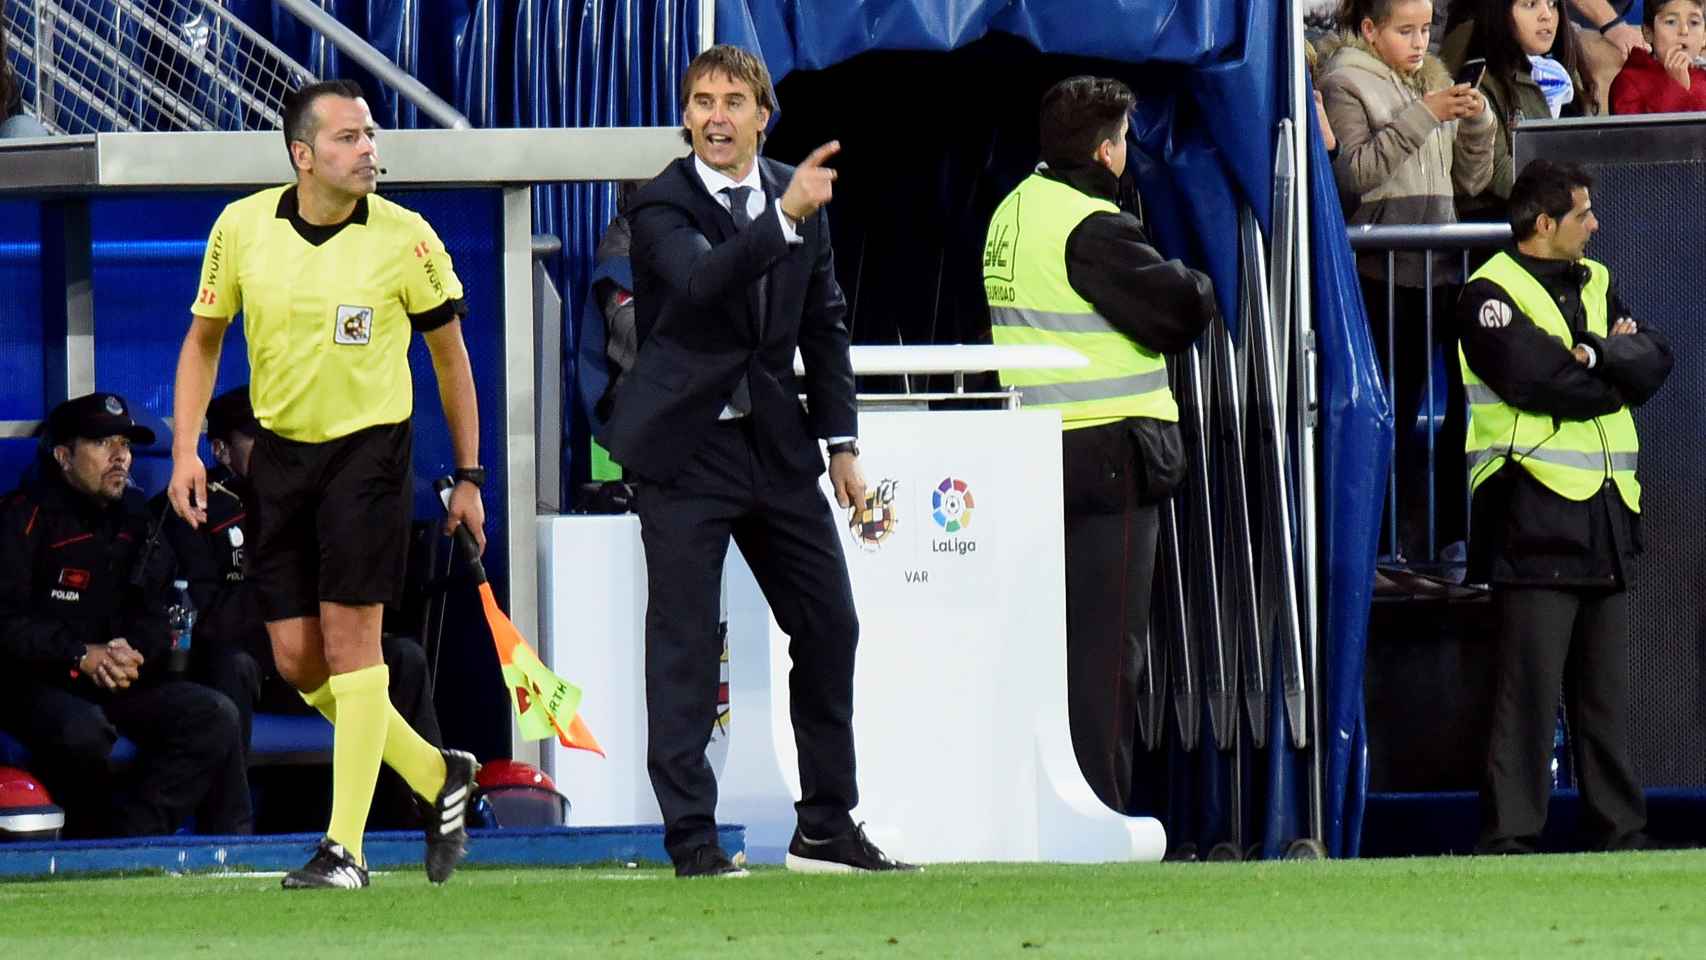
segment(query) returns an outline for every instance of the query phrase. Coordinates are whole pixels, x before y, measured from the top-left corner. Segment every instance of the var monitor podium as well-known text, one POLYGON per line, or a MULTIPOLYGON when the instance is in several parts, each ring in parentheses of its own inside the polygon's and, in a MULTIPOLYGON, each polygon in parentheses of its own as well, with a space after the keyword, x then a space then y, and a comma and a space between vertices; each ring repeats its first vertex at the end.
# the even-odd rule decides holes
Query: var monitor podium
MULTIPOLYGON (((909 862, 1160 860, 1166 841, 1158 820, 1119 815, 1097 800, 1077 767, 1067 722, 1060 421, 1056 412, 1009 410, 942 412, 916 410, 861 413, 861 461, 871 493, 865 508, 853 513, 832 504, 862 626, 855 677, 854 721, 861 800, 852 815, 884 851, 909 862)), ((542 621, 551 666, 586 690, 581 713, 609 756, 559 749, 551 755, 552 775, 573 801, 572 824, 583 826, 655 823, 661 819, 646 772, 643 649, 646 577, 636 516, 541 518, 542 621)), ((719 823, 745 825, 748 857, 757 862, 780 862, 793 829, 799 778, 788 704, 787 645, 738 550, 731 546, 725 577, 728 636, 725 691, 708 750, 720 781, 719 823)))

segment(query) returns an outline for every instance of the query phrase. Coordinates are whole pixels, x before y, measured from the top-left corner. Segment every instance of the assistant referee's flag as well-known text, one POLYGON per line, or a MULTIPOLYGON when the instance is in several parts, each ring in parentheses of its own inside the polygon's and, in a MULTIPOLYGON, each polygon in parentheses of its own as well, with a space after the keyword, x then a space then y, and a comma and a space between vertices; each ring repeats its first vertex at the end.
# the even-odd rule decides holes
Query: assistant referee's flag
MULTIPOLYGON (((518 729, 524 739, 545 739, 555 735, 563 746, 605 754, 578 714, 582 693, 580 688, 560 678, 542 662, 535 651, 498 605, 480 560, 478 547, 470 533, 459 525, 454 536, 476 579, 484 613, 496 647, 504 679, 517 716, 518 729)), ((449 480, 441 480, 436 484, 442 502, 448 503, 449 480)))

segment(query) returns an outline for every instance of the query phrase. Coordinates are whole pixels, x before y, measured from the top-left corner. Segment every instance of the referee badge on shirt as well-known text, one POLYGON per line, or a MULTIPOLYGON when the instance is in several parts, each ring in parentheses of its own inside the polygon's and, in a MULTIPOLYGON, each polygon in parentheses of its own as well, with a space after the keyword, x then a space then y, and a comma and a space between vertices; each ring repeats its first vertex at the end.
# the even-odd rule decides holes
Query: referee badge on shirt
POLYGON ((363 345, 370 343, 373 319, 373 309, 365 306, 339 305, 337 309, 336 320, 334 327, 334 342, 338 344, 363 345))

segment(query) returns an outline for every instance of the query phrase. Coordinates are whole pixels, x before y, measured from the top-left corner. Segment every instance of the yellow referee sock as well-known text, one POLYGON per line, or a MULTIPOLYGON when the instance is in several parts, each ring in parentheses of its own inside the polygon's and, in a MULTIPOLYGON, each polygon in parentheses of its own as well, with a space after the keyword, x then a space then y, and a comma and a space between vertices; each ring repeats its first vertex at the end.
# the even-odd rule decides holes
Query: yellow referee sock
MULTIPOLYGON (((442 752, 418 734, 387 698, 388 718, 383 756, 384 763, 401 776, 414 792, 429 801, 435 801, 446 780, 446 770, 442 752)), ((337 717, 336 700, 328 683, 313 691, 299 695, 336 727, 337 717)))
POLYGON ((328 682, 341 723, 334 724, 333 779, 333 805, 327 837, 342 846, 359 862, 365 864, 362 842, 387 735, 388 668, 382 664, 330 677, 328 682))

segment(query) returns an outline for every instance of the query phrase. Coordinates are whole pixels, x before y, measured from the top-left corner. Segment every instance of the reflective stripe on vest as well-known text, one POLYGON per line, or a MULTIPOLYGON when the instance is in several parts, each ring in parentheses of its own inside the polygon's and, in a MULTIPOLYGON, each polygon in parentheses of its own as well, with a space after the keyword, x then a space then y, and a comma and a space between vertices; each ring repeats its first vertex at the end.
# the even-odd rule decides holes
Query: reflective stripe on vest
MULTIPOLYGON (((1588 500, 1610 478, 1616 485, 1623 501, 1633 512, 1640 510, 1640 486, 1637 478, 1638 440, 1632 414, 1627 406, 1609 414, 1585 420, 1565 420, 1512 407, 1476 375, 1460 345, 1460 356, 1471 419, 1466 446, 1472 487, 1476 487, 1506 461, 1517 463, 1549 490, 1574 501, 1588 500)), ((1509 255, 1501 252, 1488 261, 1470 279, 1486 279, 1499 286, 1534 324, 1569 349, 1575 340, 1553 297, 1509 255)), ((1593 260, 1582 260, 1590 276, 1581 293, 1589 331, 1601 337, 1608 335, 1607 296, 1610 284, 1608 269, 1593 260)))
POLYGON ((1060 410, 1064 429, 1083 428, 1139 415, 1176 422, 1179 413, 1168 383, 1164 359, 1118 331, 1072 288, 1067 275, 1066 242, 1075 227, 1093 213, 1118 211, 1117 206, 1035 173, 1004 199, 991 221, 984 254, 983 275, 991 316, 993 342, 1000 345, 1052 345, 1072 349, 1089 359, 1088 367, 999 371, 1002 385, 1018 389, 1022 404, 1060 410))

